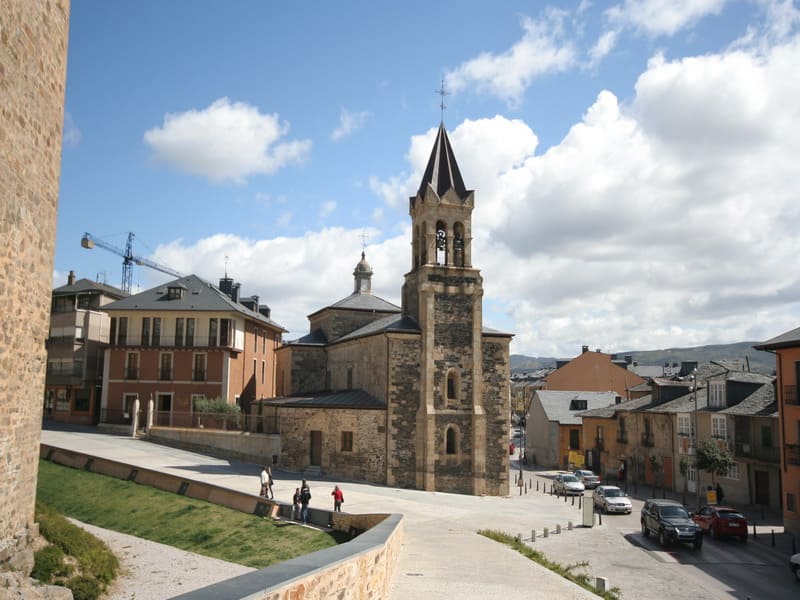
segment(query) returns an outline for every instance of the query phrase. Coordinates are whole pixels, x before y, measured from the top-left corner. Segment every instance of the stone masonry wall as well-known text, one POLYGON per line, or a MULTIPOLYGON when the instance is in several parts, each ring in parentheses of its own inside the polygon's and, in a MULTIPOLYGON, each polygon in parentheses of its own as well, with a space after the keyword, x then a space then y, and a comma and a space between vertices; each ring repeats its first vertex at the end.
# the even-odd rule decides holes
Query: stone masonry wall
POLYGON ((420 399, 420 363, 421 341, 418 336, 390 338, 389 360, 388 415, 389 437, 386 450, 388 463, 387 484, 395 487, 412 488, 416 487, 416 422, 420 399))
POLYGON ((2 319, 0 326, 0 492, 0 566, 24 572, 32 569, 32 553, 28 544, 35 533, 34 512, 46 358, 44 343, 48 330, 59 181, 66 70, 69 9, 69 0, 1 0, 0 5, 0 188, 0 301, 2 319))
POLYGON ((483 357, 483 405, 486 417, 486 493, 490 495, 507 495, 509 487, 509 459, 508 448, 510 425, 510 398, 509 394, 510 362, 509 350, 510 338, 485 338, 482 345, 483 357))

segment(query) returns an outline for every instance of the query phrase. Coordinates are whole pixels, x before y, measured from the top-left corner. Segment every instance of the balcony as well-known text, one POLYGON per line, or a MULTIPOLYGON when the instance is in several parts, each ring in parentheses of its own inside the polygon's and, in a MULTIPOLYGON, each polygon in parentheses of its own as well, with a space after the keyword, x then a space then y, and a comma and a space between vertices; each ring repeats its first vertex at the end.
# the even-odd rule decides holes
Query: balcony
POLYGON ((780 458, 777 447, 765 447, 746 442, 736 442, 734 452, 735 458, 747 458, 767 462, 778 463, 780 458))
POLYGON ((788 464, 800 466, 800 445, 796 444, 785 444, 786 457, 788 464))
POLYGON ((600 437, 596 437, 598 438, 595 438, 595 446, 594 446, 596 450, 602 451, 605 449, 604 446, 604 438, 600 437))
POLYGON ((642 435, 642 446, 647 447, 654 447, 654 437, 652 432, 643 432, 642 435))
POLYGON ((149 340, 145 340, 138 336, 134 339, 129 339, 131 336, 120 337, 115 344, 111 346, 120 347, 171 348, 221 348, 240 351, 244 348, 236 346, 232 339, 221 341, 218 338, 205 336, 187 336, 177 339, 173 336, 167 336, 163 335, 155 336, 149 340))
POLYGON ((794 405, 800 405, 800 401, 798 400, 797 387, 796 385, 783 385, 783 400, 785 404, 794 405))

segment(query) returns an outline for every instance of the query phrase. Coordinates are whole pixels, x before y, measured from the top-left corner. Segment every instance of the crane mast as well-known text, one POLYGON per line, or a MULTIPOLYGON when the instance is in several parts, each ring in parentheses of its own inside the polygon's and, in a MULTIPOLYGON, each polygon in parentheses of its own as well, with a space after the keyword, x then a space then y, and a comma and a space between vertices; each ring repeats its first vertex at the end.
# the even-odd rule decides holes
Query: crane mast
POLYGON ((85 232, 81 240, 81 246, 87 249, 91 249, 97 246, 109 251, 123 258, 122 271, 122 282, 121 289, 127 293, 130 293, 132 288, 132 269, 134 264, 151 268, 158 271, 178 277, 182 277, 183 274, 171 268, 142 257, 133 255, 133 241, 135 236, 133 232, 128 232, 127 238, 124 250, 93 236, 89 233, 85 232))

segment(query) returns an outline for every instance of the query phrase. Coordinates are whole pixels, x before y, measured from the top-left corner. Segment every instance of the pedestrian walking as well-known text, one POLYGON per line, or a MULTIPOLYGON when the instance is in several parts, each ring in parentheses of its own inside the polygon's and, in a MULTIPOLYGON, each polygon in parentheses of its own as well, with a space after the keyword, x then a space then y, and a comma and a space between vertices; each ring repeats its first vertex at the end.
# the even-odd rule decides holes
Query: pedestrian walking
POLYGON ((308 516, 309 504, 311 497, 310 488, 305 479, 302 482, 300 489, 301 517, 303 524, 307 524, 308 520, 308 516))
POLYGON ((344 500, 342 491, 337 484, 334 489, 331 493, 333 497, 334 501, 334 512, 341 512, 341 506, 344 500))
POLYGON ((295 491, 292 501, 292 520, 299 520, 301 513, 301 492, 299 486, 295 491))
POLYGON ((267 472, 267 487, 266 491, 269 495, 269 499, 274 499, 273 486, 274 482, 272 474, 271 467, 267 465, 265 468, 267 472))
POLYGON ((260 490, 259 495, 266 498, 268 496, 269 482, 271 478, 269 471, 269 467, 266 465, 264 465, 260 474, 260 490))

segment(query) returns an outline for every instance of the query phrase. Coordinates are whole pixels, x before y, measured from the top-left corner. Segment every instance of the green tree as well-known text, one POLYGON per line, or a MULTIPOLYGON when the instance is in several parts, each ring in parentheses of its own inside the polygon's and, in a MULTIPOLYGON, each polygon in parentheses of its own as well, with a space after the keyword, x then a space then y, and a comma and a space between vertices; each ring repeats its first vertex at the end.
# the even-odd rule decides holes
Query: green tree
POLYGON ((697 460, 697 468, 711 474, 712 478, 712 484, 716 487, 716 477, 724 475, 734 466, 735 461, 730 451, 726 448, 720 448, 716 442, 711 440, 706 440, 698 445, 696 454, 697 460))

